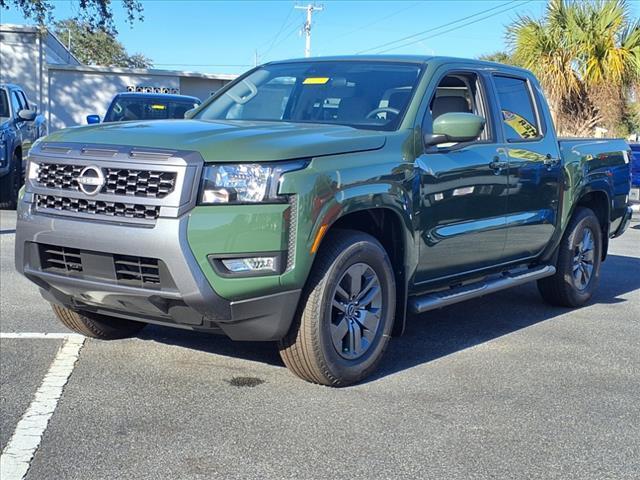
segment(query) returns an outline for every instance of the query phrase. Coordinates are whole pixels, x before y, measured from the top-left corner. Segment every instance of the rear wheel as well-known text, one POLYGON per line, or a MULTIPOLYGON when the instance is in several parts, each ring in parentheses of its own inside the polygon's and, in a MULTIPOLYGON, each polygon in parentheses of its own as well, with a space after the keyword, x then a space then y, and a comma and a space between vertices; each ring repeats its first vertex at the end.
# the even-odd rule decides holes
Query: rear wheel
POLYGON ((357 382, 372 373, 377 366, 387 346, 392 327, 395 309, 395 284, 393 270, 386 252, 380 243, 372 236, 357 231, 336 231, 324 244, 317 258, 299 308, 298 315, 288 335, 279 344, 281 357, 289 369, 300 377, 310 382, 333 386, 344 386, 357 382))
POLYGON ((573 217, 561 242, 559 249, 556 274, 538 281, 538 288, 543 298, 553 305, 569 307, 580 307, 590 300, 599 282, 600 269, 602 254, 602 234, 599 222, 593 211, 589 208, 579 207, 573 217))
POLYGON ((127 320, 93 313, 85 312, 81 313, 58 305, 52 304, 53 311, 61 322, 68 328, 78 333, 88 337, 105 340, 109 340, 125 338, 133 336, 145 327, 145 323, 127 320))
POLYGON ((13 156, 10 170, 5 176, 0 179, 0 209, 15 209, 17 205, 18 194, 22 184, 22 160, 21 155, 16 151, 13 156))

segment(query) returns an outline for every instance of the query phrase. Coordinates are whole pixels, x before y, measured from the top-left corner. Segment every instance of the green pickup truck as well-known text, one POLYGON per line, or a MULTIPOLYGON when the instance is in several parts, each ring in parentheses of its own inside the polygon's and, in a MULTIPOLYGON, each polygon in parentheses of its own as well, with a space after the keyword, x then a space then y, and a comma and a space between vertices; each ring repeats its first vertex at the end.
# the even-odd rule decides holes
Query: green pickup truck
POLYGON ((300 378, 321 384, 341 387, 362 380, 376 368, 391 337, 402 333, 408 313, 418 314, 535 280, 545 301, 574 308, 587 303, 596 288, 610 238, 621 235, 629 224, 630 150, 623 140, 581 139, 558 140, 539 84, 529 71, 482 61, 420 56, 357 56, 280 61, 256 67, 186 114, 189 120, 137 121, 72 128, 49 135, 31 149, 26 186, 19 203, 16 244, 16 268, 39 287, 61 321, 71 329, 93 338, 112 339, 134 335, 148 323, 223 334, 235 340, 277 341, 283 362, 300 378))

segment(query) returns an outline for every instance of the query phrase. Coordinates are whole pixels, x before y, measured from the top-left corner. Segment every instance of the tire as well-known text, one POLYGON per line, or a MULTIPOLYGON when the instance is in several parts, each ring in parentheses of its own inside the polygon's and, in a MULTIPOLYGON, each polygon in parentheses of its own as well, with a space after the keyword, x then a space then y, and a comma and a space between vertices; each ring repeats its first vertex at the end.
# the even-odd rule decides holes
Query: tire
POLYGON ((570 222, 559 246, 556 274, 538 281, 538 288, 544 300, 553 305, 573 308, 582 306, 590 300, 599 282, 602 253, 602 231, 598 219, 591 209, 583 207, 578 207, 570 222), (590 271, 586 283, 584 274, 590 271), (591 249, 585 249, 589 244, 593 245, 591 249), (591 242, 587 239, 591 235, 591 242))
POLYGON ((91 313, 81 313, 58 305, 52 304, 53 311, 61 322, 68 328, 87 337, 105 340, 111 340, 131 337, 135 335, 147 325, 144 323, 91 313))
POLYGON ((280 355, 286 366, 299 377, 310 382, 335 387, 347 386, 365 378, 375 370, 388 344, 394 320, 396 291, 393 269, 385 249, 374 237, 361 232, 346 230, 337 230, 326 239, 316 259, 299 305, 297 315, 287 336, 279 342, 280 355), (358 291, 361 299, 358 304, 351 297, 358 291))
POLYGON ((0 209, 16 209, 19 191, 22 185, 22 157, 16 152, 14 152, 11 168, 7 174, 0 179, 0 209))

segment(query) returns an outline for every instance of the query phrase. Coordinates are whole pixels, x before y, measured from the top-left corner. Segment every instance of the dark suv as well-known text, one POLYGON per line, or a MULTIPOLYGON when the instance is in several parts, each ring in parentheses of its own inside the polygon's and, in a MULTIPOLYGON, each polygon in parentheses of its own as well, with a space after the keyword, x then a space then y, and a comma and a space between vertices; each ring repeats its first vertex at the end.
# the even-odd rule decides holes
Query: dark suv
POLYGON ((10 84, 0 84, 0 208, 15 208, 19 189, 22 183, 24 168, 23 160, 35 140, 46 133, 44 116, 38 114, 37 106, 27 100, 25 93, 19 86, 10 84))

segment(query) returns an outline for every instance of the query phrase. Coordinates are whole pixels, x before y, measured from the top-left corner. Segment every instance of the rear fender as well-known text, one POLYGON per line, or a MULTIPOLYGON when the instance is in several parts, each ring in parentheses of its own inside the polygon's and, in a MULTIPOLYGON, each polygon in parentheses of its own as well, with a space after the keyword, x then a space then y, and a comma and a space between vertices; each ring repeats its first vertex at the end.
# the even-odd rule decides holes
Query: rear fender
POLYGON ((610 234, 611 190, 609 183, 605 179, 601 179, 582 186, 582 187, 575 196, 571 197, 571 204, 562 215, 560 228, 558 228, 549 246, 541 258, 543 262, 555 264, 557 257, 559 245, 566 231, 567 227, 577 208, 581 206, 591 207, 585 200, 592 194, 602 195, 607 199, 602 203, 603 213, 603 218, 599 218, 601 224, 603 245, 602 260, 606 259, 610 234))

